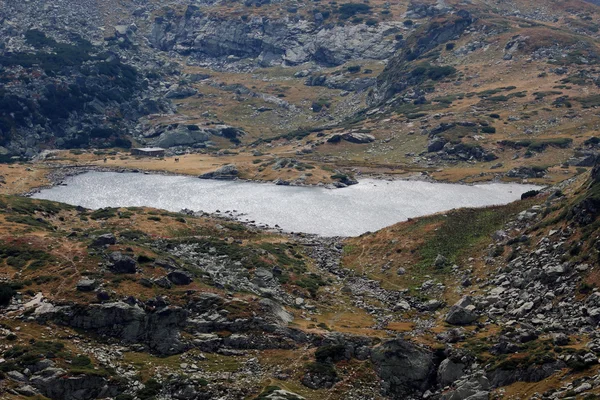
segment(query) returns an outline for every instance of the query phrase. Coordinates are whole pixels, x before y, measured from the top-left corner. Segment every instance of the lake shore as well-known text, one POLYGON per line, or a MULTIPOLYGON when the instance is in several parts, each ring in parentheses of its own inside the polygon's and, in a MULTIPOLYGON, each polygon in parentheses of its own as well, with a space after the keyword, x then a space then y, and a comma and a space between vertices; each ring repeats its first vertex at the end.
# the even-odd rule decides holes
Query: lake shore
POLYGON ((455 208, 476 207, 504 204, 520 199, 521 193, 540 188, 532 185, 489 183, 478 185, 461 185, 428 182, 421 180, 385 180, 361 179, 358 184, 339 190, 330 190, 325 186, 284 186, 262 182, 209 180, 180 175, 144 173, 87 171, 77 169, 72 171, 65 170, 57 186, 30 194, 35 198, 57 201, 93 209, 108 207, 151 207, 176 212, 184 209, 213 214, 229 213, 242 222, 244 217, 249 221, 282 228, 289 232, 302 232, 318 234, 325 236, 351 236, 377 230, 394 223, 455 208))

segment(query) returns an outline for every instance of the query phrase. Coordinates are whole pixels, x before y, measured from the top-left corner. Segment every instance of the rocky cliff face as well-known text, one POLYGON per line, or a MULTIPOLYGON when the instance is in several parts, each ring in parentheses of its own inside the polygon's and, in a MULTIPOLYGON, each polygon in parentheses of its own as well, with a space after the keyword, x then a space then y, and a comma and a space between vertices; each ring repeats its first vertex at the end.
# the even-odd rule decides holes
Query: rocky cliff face
POLYGON ((217 17, 205 14, 197 6, 188 6, 184 14, 179 16, 174 12, 168 12, 155 19, 149 39, 153 46, 164 51, 174 51, 183 55, 190 55, 199 62, 222 59, 233 61, 241 59, 252 59, 262 66, 281 65, 296 65, 311 61, 326 66, 336 66, 350 60, 365 59, 381 60, 390 57, 394 52, 396 44, 395 36, 401 26, 398 22, 381 23, 376 26, 368 26, 364 24, 346 24, 340 25, 328 24, 322 21, 311 21, 296 17, 273 19, 257 16, 244 19, 233 17, 217 17))

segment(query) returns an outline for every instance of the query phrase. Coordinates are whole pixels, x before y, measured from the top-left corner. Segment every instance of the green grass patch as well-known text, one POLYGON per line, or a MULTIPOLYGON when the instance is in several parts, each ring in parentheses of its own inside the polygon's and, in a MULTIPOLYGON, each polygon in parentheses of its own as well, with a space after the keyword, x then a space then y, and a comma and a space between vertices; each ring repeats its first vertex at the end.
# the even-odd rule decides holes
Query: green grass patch
POLYGON ((531 206, 535 201, 527 200, 512 203, 508 205, 475 209, 462 209, 450 212, 442 220, 443 222, 431 238, 427 239, 420 249, 420 256, 421 260, 418 264, 419 268, 427 270, 432 268, 439 253, 448 260, 448 267, 461 262, 461 258, 472 247, 485 241, 489 241, 493 232, 499 229, 517 213, 531 206))

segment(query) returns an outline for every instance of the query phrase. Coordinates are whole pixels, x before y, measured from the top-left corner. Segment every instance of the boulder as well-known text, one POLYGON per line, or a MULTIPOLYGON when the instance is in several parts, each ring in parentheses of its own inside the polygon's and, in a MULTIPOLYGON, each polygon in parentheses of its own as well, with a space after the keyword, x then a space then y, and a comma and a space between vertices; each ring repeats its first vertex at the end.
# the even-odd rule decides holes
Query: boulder
POLYGON ((200 175, 199 178, 204 179, 229 180, 233 180, 237 178, 239 174, 237 167, 233 164, 229 164, 223 166, 212 172, 210 172, 200 175))
POLYGON ((440 269, 445 267, 448 261, 447 262, 447 258, 440 254, 438 254, 434 262, 435 267, 440 269))
POLYGON ((569 344, 570 340, 570 339, 566 334, 562 333, 557 333, 552 336, 552 338, 554 345, 559 346, 564 346, 569 344))
POLYGON ((524 179, 531 178, 541 178, 545 176, 547 169, 536 168, 526 167, 518 167, 511 170, 507 172, 506 176, 512 178, 520 178, 524 179))
POLYGON ((420 392, 425 390, 431 385, 435 375, 435 367, 434 358, 432 352, 426 349, 422 348, 402 339, 394 339, 386 342, 371 350, 371 360, 379 377, 384 381, 383 387, 386 394, 396 396, 393 398, 405 398, 416 392, 420 392))
POLYGON ((176 126, 178 127, 174 129, 168 129, 162 133, 161 133, 159 137, 153 141, 153 144, 158 147, 167 148, 178 146, 194 146, 200 144, 204 145, 205 142, 209 141, 211 132, 205 129, 199 129, 193 125, 182 125, 184 124, 176 126))
POLYGON ((113 233, 108 233, 99 236, 92 242, 92 246, 97 247, 99 247, 107 245, 113 245, 117 243, 117 240, 113 233))
POLYGON ((471 311, 464 308, 461 308, 456 306, 452 306, 449 311, 446 317, 445 321, 450 324, 455 325, 468 325, 476 321, 478 317, 478 315, 471 311))
POLYGON ((193 279, 192 275, 189 272, 181 270, 176 270, 168 273, 167 277, 169 281, 176 285, 187 285, 191 283, 192 283, 193 279))
POLYGON ((153 279, 153 283, 160 287, 167 289, 170 289, 172 286, 172 282, 165 276, 162 277, 154 280, 153 279))
POLYGON ((483 371, 478 371, 470 376, 458 381, 453 382, 455 387, 455 388, 441 395, 441 400, 488 400, 490 395, 490 382, 483 371))
POLYGON ((375 137, 372 135, 364 133, 346 132, 347 133, 334 134, 330 136, 327 140, 327 142, 332 143, 337 143, 343 140, 347 141, 351 143, 360 144, 365 144, 370 143, 375 141, 375 137))
POLYGON ((364 133, 356 133, 350 132, 352 133, 346 133, 342 135, 342 139, 352 143, 363 144, 370 143, 375 141, 375 137, 372 135, 364 133))
POLYGON ((273 322, 281 326, 287 326, 294 319, 293 315, 288 312, 278 303, 270 299, 264 298, 260 300, 259 305, 261 306, 261 310, 265 313, 264 317, 268 320, 273 322))
POLYGON ((292 392, 290 392, 286 390, 280 389, 278 389, 271 392, 271 393, 264 397, 264 399, 273 400, 304 400, 305 398, 292 392))
POLYGON ((179 268, 177 264, 174 260, 162 259, 157 259, 154 261, 154 265, 169 270, 175 270, 179 268))
POLYGON ((77 283, 76 287, 78 291, 87 292, 93 291, 96 287, 98 283, 94 280, 85 278, 83 279, 82 279, 77 283))
POLYGON ((6 376, 10 379, 19 382, 25 382, 28 380, 26 376, 20 372, 15 370, 14 370, 6 372, 6 376))
POLYGON ((208 333, 198 333, 193 341, 195 347, 196 347, 202 351, 211 352, 215 352, 221 347, 223 339, 218 336, 219 335, 208 333))
POLYGON ((445 319, 446 322, 453 325, 467 325, 472 323, 476 321, 479 316, 475 309, 470 296, 465 296, 454 305, 450 309, 445 319))
POLYGON ((33 387, 29 385, 24 385, 19 387, 16 390, 17 393, 26 397, 31 397, 36 395, 40 393, 33 387))
POLYGON ((436 137, 429 141, 427 149, 428 152, 437 152, 443 149, 445 144, 448 142, 444 139, 440 137, 436 137))
POLYGON ((191 87, 182 87, 177 85, 173 85, 170 89, 164 96, 168 99, 181 99, 193 96, 197 94, 198 92, 197 90, 191 87))
POLYGON ((492 387, 506 386, 516 382, 539 382, 559 371, 567 366, 564 361, 558 360, 550 361, 543 364, 533 364, 525 368, 510 368, 506 369, 498 368, 489 372, 487 376, 492 387))
POLYGON ((113 252, 108 256, 109 262, 109 267, 113 272, 118 273, 135 273, 137 266, 137 262, 131 257, 124 255, 120 252, 113 252))
POLYGON ((457 363, 449 359, 444 359, 441 363, 438 369, 437 376, 438 383, 442 388, 453 383, 463 376, 464 374, 465 365, 461 363, 457 363))

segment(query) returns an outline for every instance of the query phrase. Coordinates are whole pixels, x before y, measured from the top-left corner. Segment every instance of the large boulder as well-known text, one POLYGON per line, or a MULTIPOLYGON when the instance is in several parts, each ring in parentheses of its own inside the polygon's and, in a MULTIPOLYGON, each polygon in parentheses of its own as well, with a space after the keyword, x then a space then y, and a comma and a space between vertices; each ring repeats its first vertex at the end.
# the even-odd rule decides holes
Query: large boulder
POLYGON ((351 133, 346 133, 342 135, 342 139, 349 142, 353 143, 362 144, 370 143, 375 141, 375 137, 374 136, 369 134, 363 133, 349 132, 351 133))
POLYGON ((181 270, 176 270, 168 273, 167 277, 169 281, 176 285, 187 285, 191 283, 192 283, 193 279, 192 275, 188 272, 181 270))
POLYGON ((435 379, 436 368, 433 353, 429 350, 420 347, 402 339, 394 339, 386 342, 371 350, 371 359, 378 375, 383 381, 383 387, 386 394, 395 396, 395 398, 405 398, 412 394, 421 392, 430 387, 435 379))
POLYGON ((132 274, 136 272, 137 262, 131 257, 124 255, 120 252, 114 252, 109 255, 108 259, 109 263, 109 267, 113 272, 118 273, 130 273, 132 274))
POLYGON ((485 375, 483 371, 477 371, 472 375, 460 380, 455 381, 453 389, 444 393, 441 397, 442 400, 489 400, 490 383, 485 375))
POLYGON ((194 125, 179 125, 174 129, 169 129, 160 134, 160 136, 152 143, 156 146, 166 148, 177 146, 194 146, 200 144, 202 145, 210 139, 211 132, 206 129, 201 129, 194 125))
POLYGON ((445 144, 448 142, 443 138, 439 137, 435 137, 429 141, 427 149, 428 152, 437 152, 443 149, 445 144))
POLYGON ((263 317, 269 321, 271 321, 278 325, 283 326, 287 326, 294 319, 293 315, 288 312, 278 303, 273 300, 267 298, 263 298, 259 302, 261 309, 264 313, 263 317))
POLYGON ((337 143, 342 140, 357 144, 365 144, 370 143, 375 141, 375 137, 372 135, 364 133, 350 132, 344 133, 337 133, 332 135, 328 137, 327 142, 332 143, 337 143))
POLYGON ((98 283, 94 280, 85 278, 78 281, 78 282, 76 286, 77 290, 83 292, 89 292, 93 291, 96 287, 98 283))
POLYGON ((465 296, 454 305, 450 309, 445 319, 446 322, 453 325, 467 325, 472 323, 476 321, 479 317, 478 313, 476 312, 475 307, 472 303, 470 296, 465 296))
POLYGON ((464 374, 465 365, 461 363, 457 363, 450 359, 444 359, 441 363, 438 369, 437 376, 438 383, 442 388, 453 383, 463 376, 464 374))
POLYGON ((223 166, 212 172, 210 172, 200 175, 199 178, 204 179, 229 180, 233 180, 237 178, 239 174, 237 167, 233 164, 229 164, 223 166))
POLYGON ((92 246, 99 247, 107 245, 112 245, 116 244, 117 240, 113 233, 108 233, 99 236, 93 240, 92 245, 92 246))

